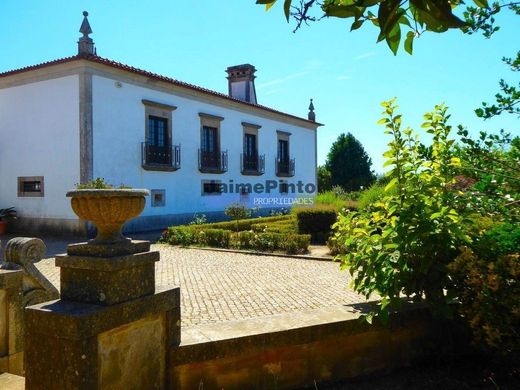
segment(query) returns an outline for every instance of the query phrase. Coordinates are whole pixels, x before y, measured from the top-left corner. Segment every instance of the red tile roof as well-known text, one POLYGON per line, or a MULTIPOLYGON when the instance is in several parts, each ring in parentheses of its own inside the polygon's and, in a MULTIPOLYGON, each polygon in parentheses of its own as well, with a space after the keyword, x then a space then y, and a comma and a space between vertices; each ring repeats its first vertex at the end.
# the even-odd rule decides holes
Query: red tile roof
POLYGON ((21 73, 44 68, 64 63, 72 62, 78 60, 85 60, 105 65, 154 79, 162 81, 181 87, 197 91, 206 94, 233 101, 243 105, 260 109, 294 119, 300 120, 320 126, 323 125, 319 123, 310 121, 307 119, 283 112, 261 105, 247 102, 231 97, 228 95, 211 90, 188 83, 137 68, 118 62, 94 55, 76 55, 21 68, 0 73, 0 78, 2 78, 21 73))

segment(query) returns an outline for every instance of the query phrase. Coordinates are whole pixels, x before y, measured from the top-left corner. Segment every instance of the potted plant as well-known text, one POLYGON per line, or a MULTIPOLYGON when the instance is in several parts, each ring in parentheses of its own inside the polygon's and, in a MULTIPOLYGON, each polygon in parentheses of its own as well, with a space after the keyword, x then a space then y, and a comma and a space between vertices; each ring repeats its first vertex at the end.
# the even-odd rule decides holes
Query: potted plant
POLYGON ((111 244, 131 240, 122 235, 122 227, 129 220, 138 216, 144 208, 145 204, 145 196, 149 195, 148 190, 140 189, 133 189, 123 186, 117 188, 105 182, 104 179, 98 178, 91 182, 85 184, 77 185, 77 189, 72 191, 67 192, 66 196, 71 198, 71 205, 74 212, 83 220, 91 221, 97 227, 97 236, 89 243, 96 244, 111 244))
POLYGON ((0 235, 4 235, 7 231, 7 225, 9 221, 16 218, 16 212, 14 208, 14 207, 4 209, 0 209, 0 235))

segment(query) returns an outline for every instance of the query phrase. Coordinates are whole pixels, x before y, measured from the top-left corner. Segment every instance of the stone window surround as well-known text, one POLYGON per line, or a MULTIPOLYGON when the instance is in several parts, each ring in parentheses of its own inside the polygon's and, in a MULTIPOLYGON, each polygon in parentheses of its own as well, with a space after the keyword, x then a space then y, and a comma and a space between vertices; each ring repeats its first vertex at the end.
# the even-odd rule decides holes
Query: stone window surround
POLYGON ((217 149, 220 153, 221 149, 221 123, 225 118, 218 116, 201 112, 199 112, 200 122, 200 144, 202 150, 203 140, 203 128, 208 127, 217 128, 217 149))
POLYGON ((142 99, 142 102, 145 107, 145 141, 147 142, 149 138, 149 116, 154 116, 167 119, 168 129, 168 138, 170 146, 172 145, 172 113, 178 108, 174 106, 144 99, 142 99))
POLYGON ((204 185, 207 184, 211 183, 220 184, 222 183, 221 180, 201 180, 201 195, 204 196, 221 196, 222 194, 222 192, 218 192, 208 193, 204 191, 204 185))
POLYGON ((150 193, 151 197, 151 206, 154 207, 165 207, 166 205, 166 191, 163 189, 151 189, 150 193), (162 201, 160 202, 156 202, 155 199, 155 195, 158 195, 159 193, 162 197, 162 201))
POLYGON ((20 197, 44 197, 44 176, 19 176, 17 179, 17 196, 20 197), (40 191, 38 192, 23 192, 23 183, 27 181, 39 181, 40 183, 40 191))

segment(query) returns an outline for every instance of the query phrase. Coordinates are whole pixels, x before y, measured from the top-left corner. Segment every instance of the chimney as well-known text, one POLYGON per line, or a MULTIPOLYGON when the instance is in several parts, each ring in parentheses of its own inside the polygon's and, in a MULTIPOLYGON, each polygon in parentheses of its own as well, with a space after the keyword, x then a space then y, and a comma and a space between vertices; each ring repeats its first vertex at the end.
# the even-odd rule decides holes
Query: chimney
POLYGON ((249 64, 244 64, 228 67, 226 71, 228 73, 227 80, 228 78, 229 96, 240 100, 255 104, 257 103, 255 85, 254 83, 256 68, 249 64))
POLYGON ((88 12, 84 10, 83 14, 84 18, 79 31, 84 35, 79 39, 78 44, 78 55, 97 55, 96 50, 94 46, 94 42, 88 35, 92 33, 92 30, 89 23, 88 18, 88 12))

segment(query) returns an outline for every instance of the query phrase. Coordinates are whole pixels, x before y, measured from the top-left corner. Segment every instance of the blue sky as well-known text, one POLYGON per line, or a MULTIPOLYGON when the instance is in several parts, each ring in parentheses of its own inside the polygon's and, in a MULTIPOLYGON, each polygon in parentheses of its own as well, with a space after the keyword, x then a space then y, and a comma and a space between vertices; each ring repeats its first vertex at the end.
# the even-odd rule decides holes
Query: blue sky
POLYGON ((350 23, 339 19, 325 20, 292 34, 293 25, 285 22, 280 3, 267 12, 251 0, 200 0, 196 2, 173 0, 91 0, 87 1, 71 0, 1 0, 0 5, 0 72, 75 54, 83 10, 88 10, 98 55, 222 92, 227 93, 226 66, 249 62, 258 68, 256 84, 259 103, 300 116, 307 116, 309 99, 314 98, 318 122, 326 123, 318 133, 318 160, 323 164, 331 144, 341 132, 352 132, 362 143, 373 160, 375 171, 382 171, 382 155, 388 141, 381 126, 375 125, 382 111, 379 102, 397 96, 406 124, 419 129, 424 112, 431 110, 435 104, 445 102, 450 108, 453 125, 464 124, 473 131, 504 129, 520 135, 520 120, 512 116, 504 116, 485 122, 475 116, 473 110, 484 100, 490 101, 497 89, 500 77, 516 82, 518 78, 499 60, 504 56, 513 56, 519 48, 520 18, 506 12, 497 18, 502 29, 491 39, 487 40, 480 35, 466 36, 457 31, 441 34, 426 33, 415 41, 413 57, 402 51, 395 58, 384 42, 376 45, 377 30, 369 25, 349 34, 350 23))

